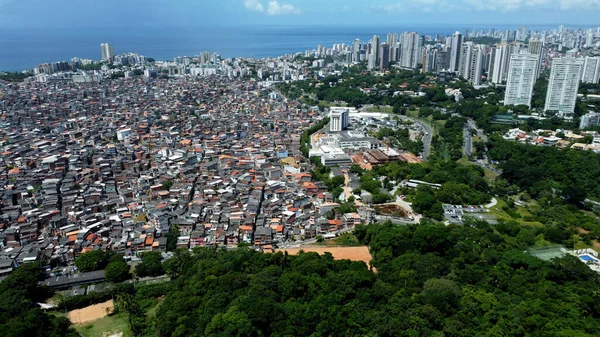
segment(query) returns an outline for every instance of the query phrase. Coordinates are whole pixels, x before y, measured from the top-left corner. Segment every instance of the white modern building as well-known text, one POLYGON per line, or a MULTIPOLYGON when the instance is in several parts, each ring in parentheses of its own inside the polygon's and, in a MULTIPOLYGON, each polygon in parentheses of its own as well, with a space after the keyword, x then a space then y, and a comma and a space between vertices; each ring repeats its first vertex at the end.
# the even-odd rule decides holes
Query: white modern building
POLYGON ((600 113, 597 113, 591 112, 581 116, 579 129, 584 129, 600 125, 600 113))
POLYGON ((533 93, 533 88, 537 77, 538 61, 538 55, 527 53, 517 54, 511 55, 504 101, 504 105, 526 105, 531 108, 531 101, 533 93))
POLYGON ((330 132, 339 132, 344 130, 348 128, 350 120, 349 113, 349 109, 339 108, 332 108, 330 111, 330 132))
POLYGON ((102 60, 109 61, 110 61, 113 59, 114 55, 114 46, 108 43, 101 43, 100 47, 101 49, 102 60))
POLYGON ((551 68, 551 74, 545 104, 544 111, 553 111, 558 112, 559 116, 566 118, 572 118, 575 108, 578 90, 584 63, 583 59, 568 57, 558 59, 554 59, 551 68))
POLYGON ((600 80, 600 57, 592 57, 586 56, 585 58, 581 81, 584 83, 592 83, 597 84, 600 80))

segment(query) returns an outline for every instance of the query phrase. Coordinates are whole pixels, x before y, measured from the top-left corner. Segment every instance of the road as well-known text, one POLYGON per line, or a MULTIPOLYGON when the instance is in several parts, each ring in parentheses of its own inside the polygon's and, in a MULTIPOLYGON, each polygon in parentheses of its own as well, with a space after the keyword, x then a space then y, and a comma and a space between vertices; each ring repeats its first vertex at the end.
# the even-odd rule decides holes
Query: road
POLYGON ((464 128, 463 131, 463 153, 465 157, 470 158, 473 152, 473 142, 471 133, 471 129, 467 123, 464 128))

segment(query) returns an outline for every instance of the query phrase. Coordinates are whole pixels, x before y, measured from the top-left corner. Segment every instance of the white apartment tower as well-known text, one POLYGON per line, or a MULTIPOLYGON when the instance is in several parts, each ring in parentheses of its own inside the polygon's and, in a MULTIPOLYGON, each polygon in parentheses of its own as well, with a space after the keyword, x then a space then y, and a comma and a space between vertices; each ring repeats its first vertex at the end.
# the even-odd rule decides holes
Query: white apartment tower
POLYGON ((557 111, 561 117, 571 117, 567 114, 572 114, 575 109, 578 90, 584 63, 583 59, 579 59, 571 57, 565 57, 558 59, 554 59, 552 63, 550 79, 546 97, 544 111, 557 111))
POLYGON ((109 61, 111 61, 114 57, 114 46, 108 43, 101 43, 100 48, 101 48, 101 52, 102 60, 109 61))
POLYGON ((400 37, 401 48, 400 59, 400 66, 404 68, 408 68, 415 69, 419 61, 419 34, 412 32, 403 32, 400 37))
POLYGON ((485 45, 477 45, 473 48, 472 52, 470 68, 470 74, 469 81, 473 86, 477 86, 481 85, 481 79, 483 74, 485 51, 485 45))
POLYGON ((339 132, 343 130, 348 128, 350 119, 349 116, 349 110, 341 108, 342 109, 332 109, 330 112, 330 132, 339 132))
POLYGON ((592 57, 586 56, 585 59, 584 64, 581 81, 584 83, 592 83, 597 84, 600 80, 600 57, 592 57))
POLYGON ((538 59, 538 56, 531 53, 511 54, 504 101, 504 105, 526 105, 531 108, 531 101, 533 93, 533 89, 536 79, 538 59))
POLYGON ((462 45, 460 57, 458 71, 459 76, 464 79, 467 80, 470 78, 471 74, 470 72, 474 46, 472 42, 467 42, 462 45))

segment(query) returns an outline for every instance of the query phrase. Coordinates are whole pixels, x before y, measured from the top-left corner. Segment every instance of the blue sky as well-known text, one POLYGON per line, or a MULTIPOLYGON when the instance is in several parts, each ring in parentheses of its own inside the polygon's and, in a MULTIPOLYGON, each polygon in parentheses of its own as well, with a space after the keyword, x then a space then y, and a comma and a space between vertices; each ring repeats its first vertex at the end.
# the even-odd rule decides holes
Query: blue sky
POLYGON ((518 25, 552 24, 579 25, 600 25, 600 0, 364 0, 360 1, 344 0, 77 0, 0 0, 0 28, 87 28, 118 27, 211 26, 326 25, 456 25, 460 27, 501 24, 518 25))

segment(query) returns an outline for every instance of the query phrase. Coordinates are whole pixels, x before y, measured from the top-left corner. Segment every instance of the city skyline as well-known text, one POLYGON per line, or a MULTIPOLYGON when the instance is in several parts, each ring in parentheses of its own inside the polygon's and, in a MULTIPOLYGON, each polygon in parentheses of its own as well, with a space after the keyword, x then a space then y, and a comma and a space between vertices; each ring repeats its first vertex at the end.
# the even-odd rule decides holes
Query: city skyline
POLYGON ((440 0, 428 0, 415 4, 405 0, 377 0, 369 2, 330 0, 325 3, 315 0, 228 0, 224 1, 208 0, 199 3, 188 0, 173 1, 159 0, 143 1, 135 0, 124 2, 109 0, 99 3, 87 3, 83 5, 70 0, 57 0, 53 6, 40 13, 30 9, 46 4, 40 0, 0 0, 0 29, 13 28, 17 29, 43 27, 48 28, 75 28, 126 27, 196 26, 235 26, 244 25, 257 26, 298 25, 302 26, 333 25, 412 24, 421 24, 425 23, 470 25, 481 24, 538 24, 592 25, 596 23, 600 7, 600 1, 562 0, 512 1, 507 0, 493 1, 461 0, 456 1, 440 0))

